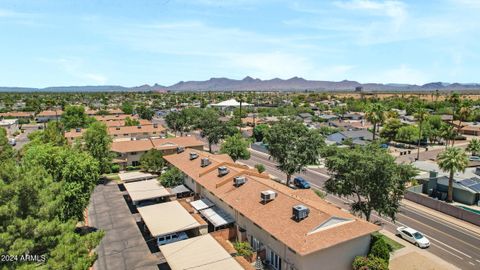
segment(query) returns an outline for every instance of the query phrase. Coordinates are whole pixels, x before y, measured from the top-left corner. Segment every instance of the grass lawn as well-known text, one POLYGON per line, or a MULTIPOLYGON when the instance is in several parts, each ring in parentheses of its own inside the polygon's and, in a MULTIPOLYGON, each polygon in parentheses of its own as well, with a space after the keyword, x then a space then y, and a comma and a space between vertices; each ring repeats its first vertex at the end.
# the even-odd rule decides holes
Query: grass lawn
POLYGON ((384 239, 385 242, 392 248, 392 252, 393 252, 404 247, 403 245, 399 243, 388 237, 387 236, 377 232, 375 233, 373 233, 373 235, 384 239))
POLYGON ((119 175, 118 177, 118 173, 113 173, 109 174, 106 174, 102 176, 106 178, 107 178, 107 179, 112 181, 119 182, 121 181, 119 175))

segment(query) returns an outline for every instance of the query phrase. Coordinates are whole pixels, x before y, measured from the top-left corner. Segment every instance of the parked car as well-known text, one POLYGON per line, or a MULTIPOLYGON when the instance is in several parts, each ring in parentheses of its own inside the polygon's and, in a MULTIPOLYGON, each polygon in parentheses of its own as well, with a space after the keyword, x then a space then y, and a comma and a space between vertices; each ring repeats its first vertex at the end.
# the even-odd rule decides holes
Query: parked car
POLYGON ((480 161, 480 157, 478 156, 470 156, 469 159, 471 161, 480 161))
POLYGON ((417 231, 409 227, 402 226, 397 228, 398 235, 403 239, 407 241, 412 243, 421 248, 426 248, 430 246, 430 242, 429 241, 424 235, 417 231))
POLYGON ((188 237, 186 233, 185 232, 181 232, 179 233, 175 233, 167 235, 162 236, 157 238, 157 242, 158 246, 159 246, 184 240, 188 239, 188 237))
POLYGON ((301 189, 309 189, 310 187, 310 186, 309 182, 304 179, 301 177, 295 177, 294 180, 294 186, 301 189))

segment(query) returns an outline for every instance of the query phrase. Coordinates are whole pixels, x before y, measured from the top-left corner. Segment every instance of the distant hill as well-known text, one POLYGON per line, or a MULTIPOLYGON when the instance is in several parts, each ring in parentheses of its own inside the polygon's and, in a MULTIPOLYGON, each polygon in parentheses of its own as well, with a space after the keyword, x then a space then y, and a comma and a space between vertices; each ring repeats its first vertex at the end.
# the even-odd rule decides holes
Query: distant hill
POLYGON ((126 87, 113 85, 91 86, 65 86, 41 88, 0 87, 0 92, 30 92, 34 91, 49 92, 107 92, 130 91, 135 92, 154 91, 158 91, 162 92, 167 91, 303 91, 307 90, 316 91, 354 91, 356 87, 362 87, 363 91, 432 91, 436 90, 445 91, 480 90, 480 84, 476 83, 463 84, 457 83, 432 82, 423 85, 407 84, 390 84, 368 83, 362 84, 355 81, 344 80, 340 82, 307 80, 299 77, 294 77, 286 80, 277 78, 266 80, 257 79, 248 76, 241 80, 225 78, 214 78, 204 81, 181 81, 168 87, 157 84, 151 86, 147 84, 134 87, 126 87))

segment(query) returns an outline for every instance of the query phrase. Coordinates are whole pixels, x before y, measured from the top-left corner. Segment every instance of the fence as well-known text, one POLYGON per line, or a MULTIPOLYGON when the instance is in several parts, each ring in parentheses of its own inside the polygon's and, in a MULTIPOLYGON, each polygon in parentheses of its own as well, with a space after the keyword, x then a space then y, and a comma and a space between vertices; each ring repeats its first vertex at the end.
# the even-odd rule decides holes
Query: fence
POLYGON ((409 188, 405 193, 405 199, 409 200, 422 205, 449 215, 476 225, 480 226, 480 215, 474 213, 455 206, 449 204, 439 200, 434 199, 422 194, 411 191, 409 188))

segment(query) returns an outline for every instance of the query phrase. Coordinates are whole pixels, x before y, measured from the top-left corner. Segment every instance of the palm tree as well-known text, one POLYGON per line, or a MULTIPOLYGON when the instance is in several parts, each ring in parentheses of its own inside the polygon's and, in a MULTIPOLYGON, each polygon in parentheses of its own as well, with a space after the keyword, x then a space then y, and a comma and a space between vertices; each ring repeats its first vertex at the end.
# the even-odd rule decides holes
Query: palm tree
POLYGON ((455 131, 453 126, 446 124, 445 124, 441 126, 440 131, 440 137, 445 140, 445 149, 447 149, 449 144, 450 140, 453 140, 455 137, 456 136, 455 131))
POLYGON ((469 143, 467 149, 467 151, 470 151, 472 155, 472 156, 476 156, 480 151, 480 140, 475 138, 473 138, 469 143))
POLYGON ((439 168, 445 171, 449 171, 449 178, 448 191, 447 202, 453 202, 453 182, 454 174, 458 172, 464 172, 468 164, 468 158, 466 154, 462 148, 452 147, 439 154, 438 158, 438 162, 439 168))
POLYGON ((367 107, 366 112, 366 119, 372 123, 373 125, 373 140, 375 140, 377 128, 377 125, 383 122, 385 118, 385 109, 383 105, 379 103, 372 103, 371 105, 367 107))
MULTIPOLYGON (((462 120, 468 121, 466 120, 471 116, 472 112, 470 108, 468 107, 461 107, 458 112, 458 116, 459 124, 457 128, 457 134, 459 134, 462 127, 462 120)), ((452 145, 453 146, 455 141, 456 140, 453 140, 452 145)))
POLYGON ((417 146, 417 160, 419 160, 419 155, 420 143, 422 139, 422 128, 424 121, 426 121, 427 120, 429 115, 427 111, 423 108, 419 108, 415 114, 414 115, 414 116, 418 122, 419 132, 419 134, 417 146))

